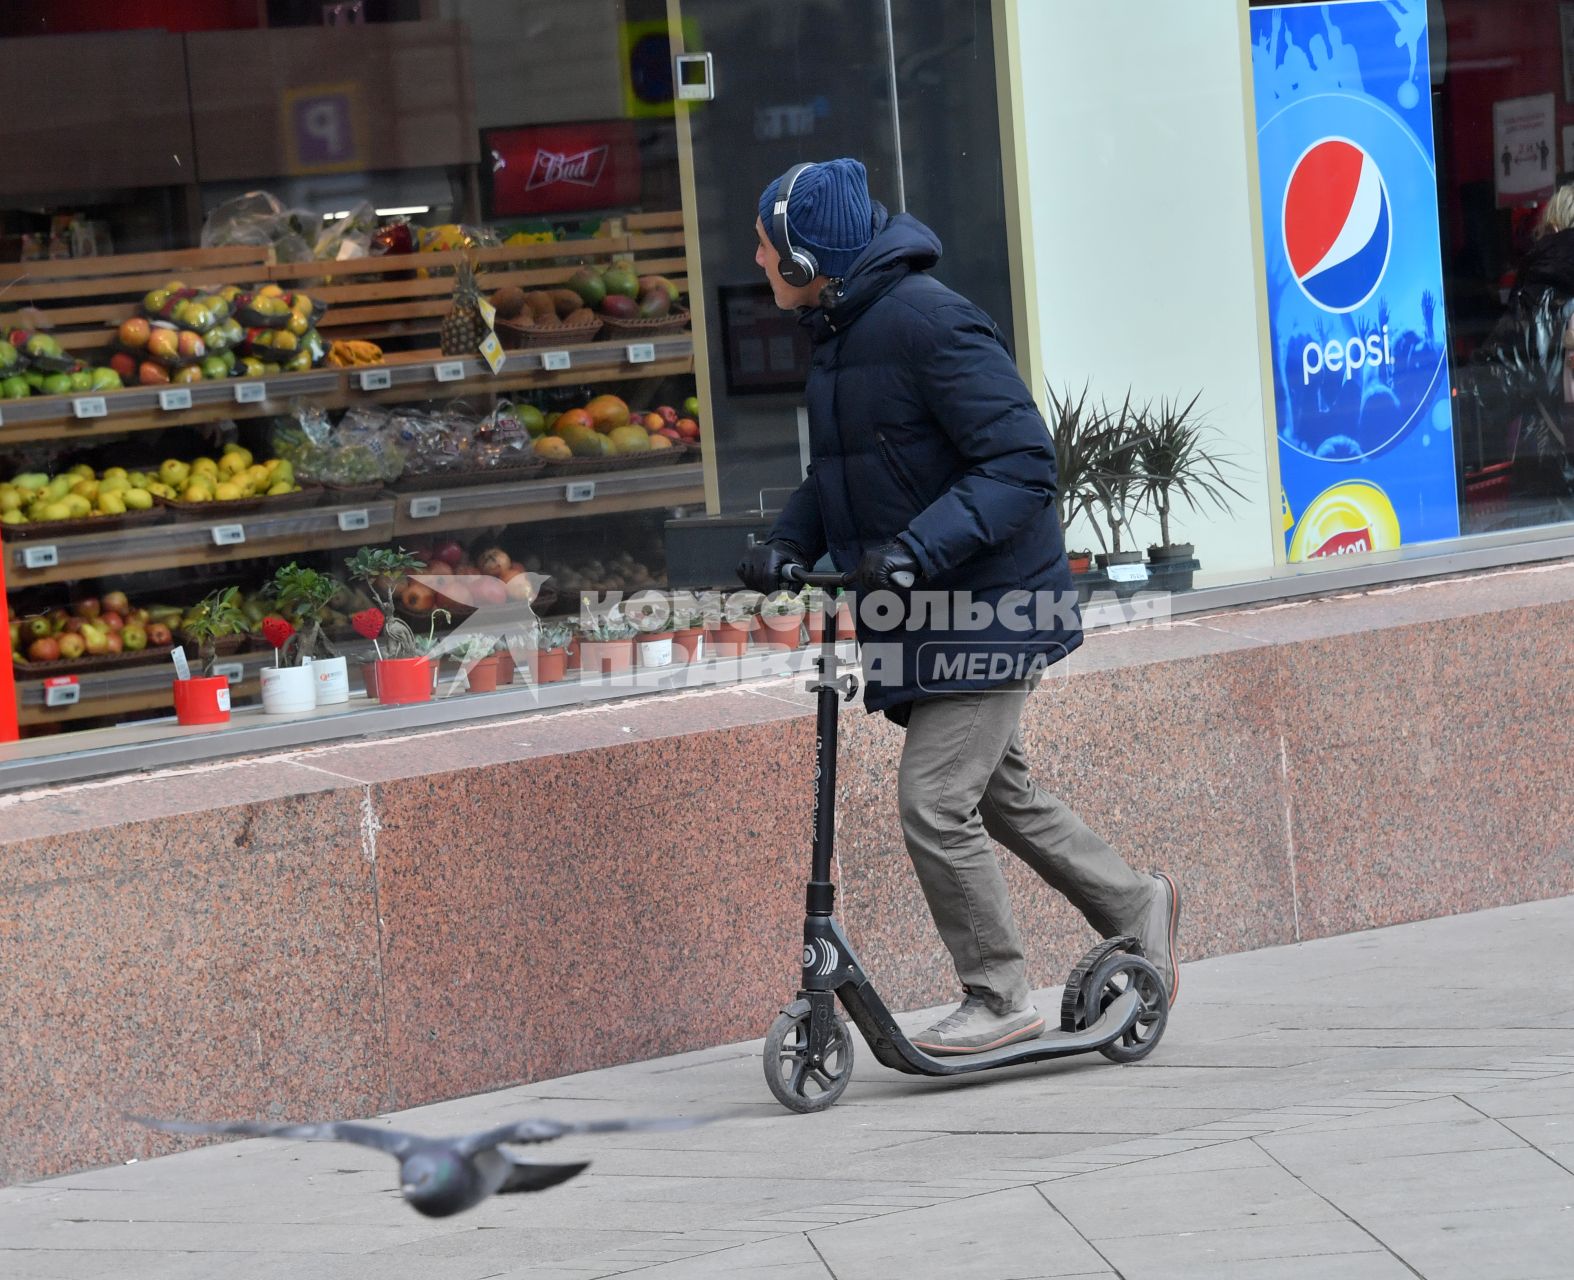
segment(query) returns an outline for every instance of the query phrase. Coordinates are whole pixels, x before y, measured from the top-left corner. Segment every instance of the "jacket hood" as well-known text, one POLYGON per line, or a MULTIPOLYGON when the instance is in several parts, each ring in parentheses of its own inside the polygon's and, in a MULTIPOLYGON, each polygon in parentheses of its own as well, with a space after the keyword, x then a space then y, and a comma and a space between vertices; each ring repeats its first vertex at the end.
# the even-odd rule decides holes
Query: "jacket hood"
POLYGON ((877 208, 876 219, 881 226, 839 286, 825 292, 825 304, 806 310, 802 320, 818 343, 850 325, 870 306, 911 272, 931 270, 941 258, 942 246, 935 232, 909 214, 886 215, 884 208, 877 208))
POLYGON ((1574 230, 1565 230, 1544 237, 1534 243, 1522 263, 1516 281, 1516 288, 1528 290, 1553 289, 1563 298, 1574 297, 1574 230))

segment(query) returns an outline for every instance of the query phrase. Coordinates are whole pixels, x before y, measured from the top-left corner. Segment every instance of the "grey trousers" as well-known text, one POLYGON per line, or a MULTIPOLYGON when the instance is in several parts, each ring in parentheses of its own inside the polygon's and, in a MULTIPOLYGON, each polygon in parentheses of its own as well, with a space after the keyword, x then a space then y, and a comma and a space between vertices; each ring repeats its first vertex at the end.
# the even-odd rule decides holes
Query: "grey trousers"
POLYGON ((1153 878, 1136 872, 1059 799, 1039 788, 1029 775, 1019 729, 1020 716, 1035 681, 1023 680, 982 691, 934 696, 912 705, 899 772, 899 805, 906 845, 933 917, 963 984, 997 1011, 1022 1007, 1029 995, 1020 936, 1010 906, 1005 878, 990 841, 997 840, 1070 901, 1102 936, 1112 936, 1134 927, 1152 902, 1153 878))

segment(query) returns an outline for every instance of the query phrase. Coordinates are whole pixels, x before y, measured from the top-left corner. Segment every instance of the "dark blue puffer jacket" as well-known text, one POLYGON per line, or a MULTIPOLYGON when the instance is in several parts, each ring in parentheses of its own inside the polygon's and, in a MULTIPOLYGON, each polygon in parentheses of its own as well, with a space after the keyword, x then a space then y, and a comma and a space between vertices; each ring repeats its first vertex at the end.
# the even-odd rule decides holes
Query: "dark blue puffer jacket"
POLYGON ((864 652, 867 706, 905 722, 906 703, 937 693, 992 687, 1062 658, 1082 640, 1055 502, 1057 479, 1052 439, 994 324, 979 308, 926 274, 940 258, 941 243, 926 226, 904 213, 887 220, 827 305, 804 313, 816 345, 806 391, 810 430, 810 472, 784 509, 772 533, 816 559, 828 551, 839 572, 853 571, 865 550, 899 536, 915 552, 924 576, 913 593, 928 600, 893 629, 882 629, 866 601, 859 602, 858 633, 864 652), (970 627, 962 598, 989 605, 991 620, 982 630, 970 627), (947 616, 940 626, 933 610, 943 599, 947 616))

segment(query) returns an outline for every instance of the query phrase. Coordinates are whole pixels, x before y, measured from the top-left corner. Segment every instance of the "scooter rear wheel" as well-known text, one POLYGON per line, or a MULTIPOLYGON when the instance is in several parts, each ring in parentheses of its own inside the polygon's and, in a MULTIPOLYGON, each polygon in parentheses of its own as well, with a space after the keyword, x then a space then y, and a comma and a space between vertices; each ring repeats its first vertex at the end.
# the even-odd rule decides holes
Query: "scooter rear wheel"
POLYGON ((1142 1010, 1133 1026, 1119 1038, 1098 1051, 1116 1063, 1133 1063, 1147 1056, 1157 1045, 1167 1025, 1168 1003, 1158 971, 1149 961, 1131 952, 1116 951, 1099 961, 1077 981, 1068 984, 1063 1005, 1063 1023, 1068 1014, 1073 1025, 1067 1030, 1081 1030, 1093 1024, 1111 1003, 1128 989, 1135 989, 1142 1001, 1142 1010))
POLYGON ((828 1041, 821 1062, 817 1064, 810 1061, 810 1006, 806 1000, 798 1000, 786 1008, 772 1023, 765 1040, 763 1064, 767 1084, 775 1098, 788 1109, 798 1113, 811 1113, 825 1110, 837 1101, 851 1079, 853 1063, 853 1043, 842 1017, 833 1015, 828 1041))

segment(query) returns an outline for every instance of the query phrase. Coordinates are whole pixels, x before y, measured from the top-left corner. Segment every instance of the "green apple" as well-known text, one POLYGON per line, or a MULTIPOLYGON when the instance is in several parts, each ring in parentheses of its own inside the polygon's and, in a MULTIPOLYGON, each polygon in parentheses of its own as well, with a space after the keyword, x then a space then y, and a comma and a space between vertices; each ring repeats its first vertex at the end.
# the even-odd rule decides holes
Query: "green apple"
POLYGON ((18 363, 19 357, 16 347, 9 342, 0 339, 0 370, 8 370, 18 363))
POLYGON ((12 375, 0 382, 0 396, 6 399, 14 399, 27 398, 31 393, 31 388, 28 381, 24 376, 12 375))
POLYGON ((684 416, 697 419, 699 412, 699 403, 696 396, 689 396, 683 402, 682 407, 684 416))
POLYGON ((202 360, 200 365, 204 378, 211 380, 219 380, 224 378, 227 374, 229 366, 219 355, 211 354, 202 360))
POLYGON ((54 357, 58 358, 62 356, 62 350, 58 342, 50 335, 43 333, 34 333, 27 341, 25 345, 25 351, 30 356, 54 357))
POLYGON ((43 393, 45 375, 42 370, 29 368, 25 371, 23 375, 32 391, 38 393, 43 393))
POLYGON ((105 367, 100 367, 92 370, 90 376, 90 389, 95 391, 112 390, 122 388, 121 376, 115 370, 105 367))
POLYGON ((73 389, 73 383, 70 375, 56 373, 47 375, 44 379, 42 389, 45 395, 63 395, 70 394, 73 389))
POLYGON ((76 392, 85 392, 93 389, 93 375, 91 371, 85 370, 74 372, 68 375, 71 391, 76 392))

